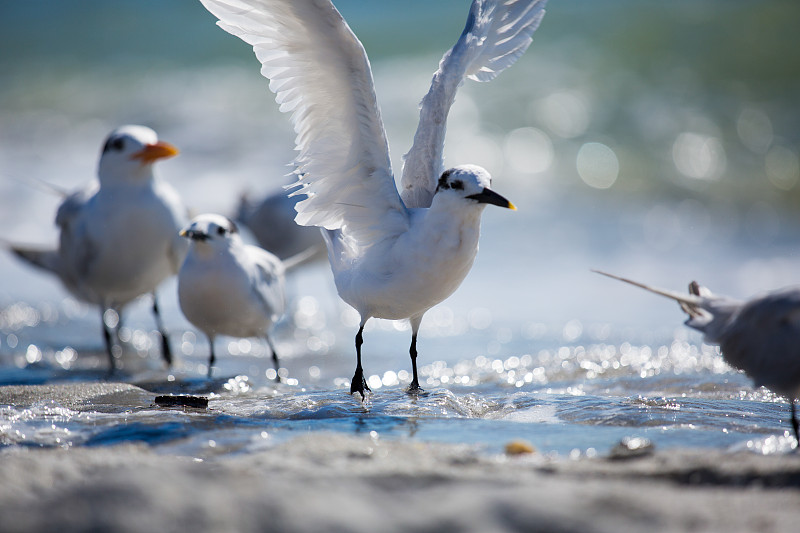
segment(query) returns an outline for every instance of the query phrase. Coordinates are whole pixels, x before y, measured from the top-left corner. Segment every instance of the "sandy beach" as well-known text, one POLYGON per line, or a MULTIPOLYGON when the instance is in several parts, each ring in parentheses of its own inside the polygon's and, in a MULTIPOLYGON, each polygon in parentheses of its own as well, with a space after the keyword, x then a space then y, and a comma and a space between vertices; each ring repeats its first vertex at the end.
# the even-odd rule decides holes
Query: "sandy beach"
MULTIPOLYGON (((257 451, 192 457, 165 454, 144 444, 64 448, 5 447, 0 453, 0 530, 5 531, 394 531, 487 531, 608 532, 631 531, 794 531, 800 514, 800 453, 765 455, 708 450, 658 450, 629 459, 612 459, 606 450, 592 458, 570 459, 562 456, 489 454, 477 447, 350 435, 299 432, 296 438, 257 451)), ((132 385, 109 383, 0 387, 0 403, 22 406, 54 400, 74 410, 114 410, 126 405, 135 409, 155 400, 155 395, 132 385)))

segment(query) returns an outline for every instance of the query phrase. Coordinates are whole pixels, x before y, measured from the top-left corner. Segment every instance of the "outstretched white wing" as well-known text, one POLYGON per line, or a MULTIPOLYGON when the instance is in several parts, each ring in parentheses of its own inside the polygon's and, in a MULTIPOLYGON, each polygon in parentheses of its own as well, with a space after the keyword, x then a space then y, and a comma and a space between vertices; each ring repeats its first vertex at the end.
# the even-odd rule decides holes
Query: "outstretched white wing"
POLYGON ((361 246, 388 235, 404 231, 408 224, 408 214, 400 198, 392 175, 387 142, 375 95, 370 65, 362 45, 329 0, 201 0, 205 7, 219 18, 219 27, 251 44, 262 66, 261 72, 268 80, 282 111, 289 112, 296 134, 298 193, 308 194, 308 198, 298 203, 296 221, 300 224, 341 230, 361 246))
POLYGON ((430 207, 438 179, 444 169, 443 152, 447 116, 458 88, 465 78, 483 82, 492 80, 502 71, 513 64, 525 51, 532 41, 532 36, 544 15, 545 0, 473 0, 465 28, 456 44, 443 56, 438 69, 434 74, 431 86, 420 106, 420 119, 412 147, 405 156, 401 187, 401 195, 406 207, 430 207))

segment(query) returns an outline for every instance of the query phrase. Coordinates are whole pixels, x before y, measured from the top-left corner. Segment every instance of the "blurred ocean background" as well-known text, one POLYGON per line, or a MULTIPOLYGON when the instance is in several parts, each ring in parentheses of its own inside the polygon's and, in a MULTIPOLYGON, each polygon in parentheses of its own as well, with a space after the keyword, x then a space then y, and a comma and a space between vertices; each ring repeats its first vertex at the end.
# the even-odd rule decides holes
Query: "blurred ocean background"
MULTIPOLYGON (((446 164, 476 163, 492 172, 495 189, 518 205, 519 212, 486 209, 479 258, 457 293, 425 315, 419 345, 424 397, 407 398, 409 330, 405 324, 373 320, 365 332, 364 365, 375 395, 365 407, 346 393, 354 365, 355 314, 339 301, 326 263, 306 267, 288 280, 292 312, 277 329, 276 340, 288 374, 278 387, 265 374, 271 366, 260 340, 219 340, 217 380, 204 380, 208 346, 179 313, 174 280, 163 285, 161 298, 179 363, 169 374, 161 365, 147 298, 130 307, 122 334, 128 344, 121 378, 158 393, 186 391, 213 394, 209 414, 122 408, 116 413, 75 412, 52 403, 31 409, 0 405, 0 445, 61 446, 143 441, 179 454, 229 453, 311 431, 376 432, 379 436, 473 443, 494 451, 513 438, 525 438, 541 450, 563 454, 604 452, 624 436, 645 436, 661 447, 702 446, 775 452, 790 448, 787 401, 759 388, 723 363, 716 350, 682 325, 684 317, 675 304, 589 272, 594 267, 680 291, 694 278, 719 293, 742 298, 800 281, 800 69, 799 4, 792 0, 638 0, 553 0, 530 48, 517 64, 489 84, 465 83, 449 116, 446 164)), ((168 0, 34 0, 6 3, 0 23, 0 232, 4 243, 55 244, 58 235, 53 220, 60 199, 39 182, 70 190, 93 180, 101 145, 108 132, 125 122, 148 125, 183 152, 158 166, 157 173, 176 187, 193 211, 233 214, 243 193, 256 199, 286 184, 295 136, 276 105, 249 46, 220 30, 199 2, 168 0)), ((99 312, 70 298, 57 281, 3 253, 0 261, 0 385, 106 379, 99 312)), ((369 54, 396 173, 417 125, 418 105, 443 52, 455 42, 467 17, 468 0, 385 0, 381 2, 335 1, 369 54)))

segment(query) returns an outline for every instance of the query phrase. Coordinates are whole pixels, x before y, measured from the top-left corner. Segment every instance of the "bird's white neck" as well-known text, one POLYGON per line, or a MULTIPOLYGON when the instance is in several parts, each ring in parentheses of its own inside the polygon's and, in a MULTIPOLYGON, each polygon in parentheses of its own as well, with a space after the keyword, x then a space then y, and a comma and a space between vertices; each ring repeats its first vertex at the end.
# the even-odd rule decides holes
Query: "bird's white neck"
POLYGON ((426 218, 429 217, 436 223, 443 224, 448 227, 460 227, 467 228, 471 227, 478 231, 480 226, 481 217, 486 205, 475 202, 470 202, 456 196, 443 194, 438 194, 434 196, 431 206, 427 210, 426 218))
POLYGON ((139 187, 152 185, 155 179, 152 165, 138 165, 122 169, 118 168, 107 169, 101 166, 98 173, 98 177, 101 187, 109 188, 112 187, 139 187))
POLYGON ((477 251, 480 232, 480 221, 484 206, 479 204, 465 204, 463 200, 454 197, 444 198, 434 198, 431 208, 412 210, 412 225, 406 239, 414 243, 406 249, 413 249, 419 256, 415 260, 422 267, 431 270, 445 270, 462 271, 465 276, 471 266, 477 251))

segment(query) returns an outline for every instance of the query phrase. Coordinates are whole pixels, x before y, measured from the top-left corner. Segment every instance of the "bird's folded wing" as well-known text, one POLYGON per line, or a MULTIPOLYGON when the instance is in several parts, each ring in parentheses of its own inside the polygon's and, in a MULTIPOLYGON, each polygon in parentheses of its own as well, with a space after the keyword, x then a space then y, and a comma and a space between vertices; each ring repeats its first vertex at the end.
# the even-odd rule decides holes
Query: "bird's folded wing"
POLYGON ((307 194, 308 198, 297 204, 298 224, 343 230, 362 244, 405 229, 408 223, 408 215, 399 195, 392 175, 387 142, 375 95, 370 65, 362 45, 329 0, 201 0, 205 7, 219 18, 219 27, 251 44, 262 66, 261 72, 268 80, 282 111, 290 113, 296 136, 298 192, 307 194))
POLYGON ((283 314, 285 310, 284 287, 284 267, 281 261, 274 255, 256 246, 246 246, 247 253, 255 266, 254 276, 251 281, 253 289, 260 299, 266 313, 276 319, 283 314))
POLYGON ((65 198, 58 208, 55 221, 57 226, 62 229, 74 223, 75 220, 79 218, 86 208, 87 204, 96 193, 99 187, 96 182, 86 187, 68 195, 65 198))
POLYGON ((438 179, 443 170, 443 151, 447 117, 458 88, 465 78, 483 82, 492 80, 502 71, 513 64, 525 51, 532 41, 532 36, 544 15, 545 0, 473 0, 465 28, 456 44, 443 56, 438 69, 434 74, 431 86, 420 107, 420 119, 412 147, 405 156, 401 185, 401 195, 406 207, 430 207, 438 179))
POLYGON ((743 304, 737 310, 736 319, 730 322, 720 339, 725 360, 734 367, 744 370, 754 381, 756 386, 766 386, 775 392, 792 398, 799 394, 798 385, 800 381, 800 293, 800 287, 788 287, 751 300, 743 304))
POLYGON ((56 223, 60 230, 60 241, 59 250, 60 266, 59 277, 73 292, 82 293, 82 298, 92 300, 84 283, 87 277, 94 270, 101 246, 96 241, 93 237, 93 232, 102 232, 102 221, 91 222, 87 220, 90 210, 92 200, 98 188, 95 183, 68 196, 58 208, 56 216, 56 223))

